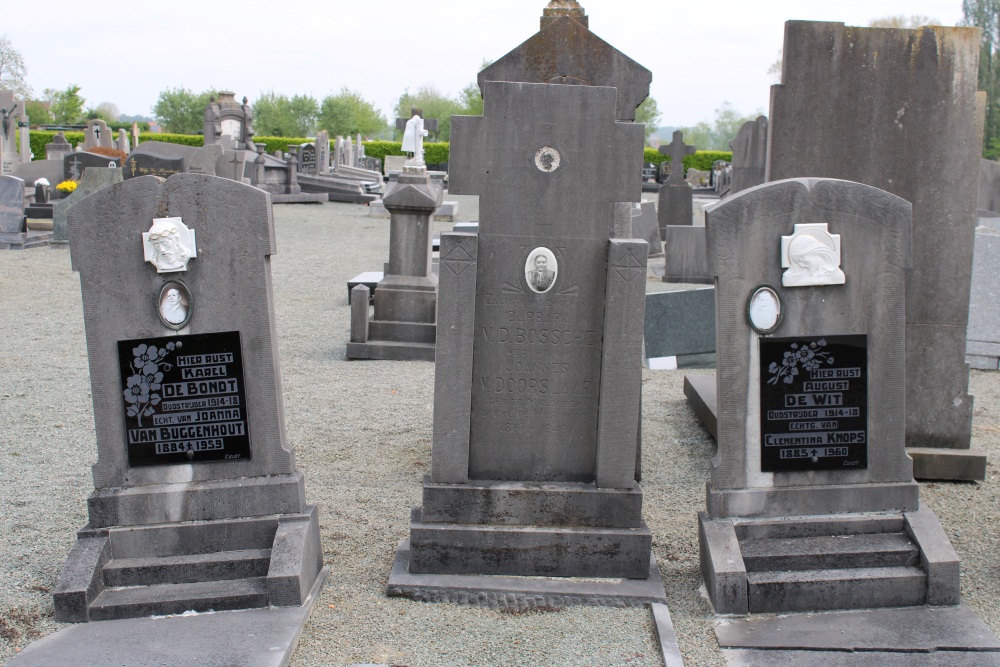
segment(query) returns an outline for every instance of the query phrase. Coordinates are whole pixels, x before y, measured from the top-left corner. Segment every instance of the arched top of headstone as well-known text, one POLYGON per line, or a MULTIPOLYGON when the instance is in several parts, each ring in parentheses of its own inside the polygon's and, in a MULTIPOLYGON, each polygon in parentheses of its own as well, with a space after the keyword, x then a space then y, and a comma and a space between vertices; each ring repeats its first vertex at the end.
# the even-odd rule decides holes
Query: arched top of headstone
POLYGON ((620 121, 634 121, 636 107, 648 97, 652 75, 650 71, 590 31, 582 8, 574 0, 554 0, 544 11, 541 30, 519 46, 479 73, 477 80, 481 93, 487 81, 570 84, 615 87, 618 91, 616 119, 620 121))

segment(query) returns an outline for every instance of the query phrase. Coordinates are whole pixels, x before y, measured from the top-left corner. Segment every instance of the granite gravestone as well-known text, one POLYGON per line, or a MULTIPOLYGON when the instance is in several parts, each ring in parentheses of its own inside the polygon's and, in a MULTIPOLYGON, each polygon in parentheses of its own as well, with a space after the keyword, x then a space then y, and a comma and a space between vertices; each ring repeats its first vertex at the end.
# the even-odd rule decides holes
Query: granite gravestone
POLYGON ((329 133, 325 129, 317 132, 316 141, 315 139, 317 173, 320 175, 327 175, 330 171, 330 144, 329 133))
POLYGON ((980 163, 980 174, 977 209, 987 210, 996 213, 1000 213, 1000 162, 983 159, 980 163))
POLYGON ((122 127, 118 131, 117 139, 115 143, 115 148, 116 148, 127 155, 131 152, 131 146, 128 134, 122 127))
POLYGON ((121 168, 120 160, 105 155, 101 155, 84 151, 79 151, 68 154, 64 156, 64 177, 66 180, 81 181, 83 177, 85 169, 93 167, 100 168, 121 168))
POLYGON ((298 172, 301 174, 313 174, 317 173, 317 149, 315 143, 304 143, 299 145, 297 154, 298 162, 298 172))
MULTIPOLYGON (((966 358, 971 367, 984 370, 998 370, 1000 366, 1000 292, 997 285, 996 277, 1000 271, 1000 231, 997 227, 984 225, 980 218, 980 226, 976 227, 975 248, 972 272, 966 358)), ((1000 223, 1000 219, 994 218, 988 222, 1000 223)))
POLYGON ((54 593, 57 620, 72 622, 199 611, 302 605, 321 572, 322 562, 317 509, 305 502, 304 477, 295 467, 294 448, 287 440, 284 425, 269 261, 276 249, 269 194, 255 188, 208 175, 178 174, 165 181, 155 177, 137 177, 91 195, 70 210, 72 266, 80 274, 96 427, 97 462, 93 467, 94 489, 88 500, 89 524, 80 532, 54 593))
MULTIPOLYGON (((670 156, 670 175, 659 191, 658 212, 661 231, 668 225, 677 226, 689 226, 693 224, 693 195, 691 187, 685 179, 685 172, 683 162, 683 158, 696 152, 696 147, 684 144, 682 131, 678 130, 673 133, 672 142, 668 145, 659 147, 659 152, 670 156)), ((660 235, 665 239, 665 230, 660 235)))
POLYGON ((766 116, 760 115, 753 121, 748 121, 742 125, 736 136, 729 144, 733 153, 731 179, 730 194, 735 194, 741 191, 765 183, 767 148, 768 120, 766 116))
POLYGON ((217 175, 217 166, 225 151, 221 144, 212 144, 198 148, 186 158, 187 164, 187 172, 214 176, 217 175))
POLYGON ((187 171, 186 159, 182 157, 166 157, 146 152, 137 152, 128 156, 122 165, 123 175, 126 180, 142 176, 156 176, 166 178, 172 175, 187 171))
POLYGON ((114 139, 111 131, 104 120, 98 119, 94 119, 87 122, 83 150, 87 151, 93 148, 99 147, 104 148, 114 148, 114 139))
POLYGON ((24 229, 24 180, 13 176, 0 176, 0 243, 9 243, 21 240, 24 229))
POLYGON ((46 144, 45 148, 47 160, 62 160, 68 153, 72 152, 73 148, 66 138, 64 133, 61 131, 55 134, 51 142, 46 144))
MULTIPOLYGON (((633 159, 644 138, 641 125, 615 122, 616 96, 613 88, 487 81, 483 117, 452 117, 451 192, 480 195, 479 234, 442 234, 432 469, 424 484, 423 506, 413 511, 409 544, 402 543, 389 585, 389 593, 428 599, 457 599, 431 579, 422 590, 400 583, 415 574, 571 576, 643 579, 648 581, 645 601, 662 594, 651 559, 650 534, 641 517, 641 489, 636 481, 641 369, 641 350, 647 242, 636 239, 611 239, 614 203, 639 199, 641 162, 633 159)), ((475 577, 459 586, 474 589, 483 582, 475 577)))
POLYGON ((389 260, 374 293, 374 318, 369 322, 369 287, 360 284, 351 295, 352 311, 351 341, 347 345, 346 355, 348 359, 385 359, 434 361, 435 355, 437 295, 438 280, 434 274, 431 259, 431 216, 442 203, 443 190, 440 184, 433 183, 425 167, 406 167, 395 182, 390 184, 382 202, 391 215, 389 260))
POLYGON ((88 168, 85 172, 77 187, 69 196, 57 201, 53 205, 53 236, 52 243, 57 244, 64 244, 69 242, 70 238, 68 215, 69 209, 86 197, 100 190, 123 181, 122 168, 88 168))
POLYGON ((656 206, 654 202, 643 201, 632 210, 632 232, 631 237, 646 239, 649 245, 648 258, 664 256, 657 216, 656 206))
POLYGON ((932 511, 920 505, 904 434, 905 278, 911 255, 910 203, 865 184, 825 179, 796 179, 772 183, 737 194, 707 212, 709 265, 717 280, 717 387, 719 403, 718 443, 707 491, 707 511, 699 515, 702 570, 716 613, 814 611, 823 609, 958 604, 958 560, 932 511))
POLYGON ((930 458, 935 477, 950 479, 984 479, 984 454, 969 451, 974 400, 968 393, 968 372, 965 356, 977 193, 980 175, 983 99, 976 93, 980 34, 973 28, 926 27, 914 30, 846 27, 841 23, 787 22, 782 83, 772 88, 767 180, 804 176, 846 179, 878 187, 913 202, 913 267, 907 277, 906 330, 906 442, 914 458, 930 458), (914 168, 925 163, 928 155, 934 156, 932 168, 914 168))

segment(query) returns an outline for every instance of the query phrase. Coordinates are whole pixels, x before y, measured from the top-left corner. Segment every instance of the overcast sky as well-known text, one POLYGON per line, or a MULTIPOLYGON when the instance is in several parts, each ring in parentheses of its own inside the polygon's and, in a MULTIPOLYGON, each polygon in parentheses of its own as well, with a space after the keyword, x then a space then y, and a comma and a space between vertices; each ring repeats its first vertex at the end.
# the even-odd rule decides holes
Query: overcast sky
MULTIPOLYGON (((74 82, 90 106, 112 101, 123 114, 149 114, 161 90, 182 87, 198 92, 211 88, 228 89, 253 101, 261 92, 312 95, 318 100, 345 87, 362 94, 390 117, 401 93, 430 85, 451 96, 473 81, 484 59, 496 60, 536 32, 546 0, 436 0, 298 1, 248 0, 224 3, 189 0, 174 0, 118 12, 105 11, 110 5, 53 0, 45 5, 45 16, 59 18, 9 21, 1 28, 26 60, 29 83, 39 97, 44 88, 62 89, 74 82)), ((652 94, 662 111, 661 125, 686 126, 714 118, 716 108, 727 100, 744 115, 768 108, 771 79, 766 72, 782 47, 784 21, 792 19, 834 21, 863 26, 873 19, 894 15, 921 15, 936 19, 943 25, 956 25, 961 19, 961 0, 803 0, 781 2, 742 0, 581 0, 596 34, 653 72, 652 94)))

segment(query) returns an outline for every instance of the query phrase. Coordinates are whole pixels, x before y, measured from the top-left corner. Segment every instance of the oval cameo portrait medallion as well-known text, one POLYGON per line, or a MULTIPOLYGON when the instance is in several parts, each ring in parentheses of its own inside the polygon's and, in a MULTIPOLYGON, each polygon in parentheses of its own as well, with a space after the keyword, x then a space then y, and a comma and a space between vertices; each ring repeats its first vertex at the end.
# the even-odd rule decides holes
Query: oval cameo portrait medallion
POLYGON ((179 330, 185 327, 190 320, 192 311, 190 293, 184 284, 176 281, 169 281, 162 286, 157 299, 157 312, 163 324, 172 329, 179 330))
POLYGON ((528 286, 533 292, 541 294, 549 291, 553 286, 556 280, 558 272, 558 264, 553 252, 549 249, 544 247, 537 247, 528 254, 525 265, 525 279, 528 286))
POLYGON ((780 323, 782 315, 782 309, 780 299, 777 294, 770 286, 760 286, 752 293, 747 304, 747 312, 748 320, 753 329, 759 333, 765 334, 774 331, 780 323))

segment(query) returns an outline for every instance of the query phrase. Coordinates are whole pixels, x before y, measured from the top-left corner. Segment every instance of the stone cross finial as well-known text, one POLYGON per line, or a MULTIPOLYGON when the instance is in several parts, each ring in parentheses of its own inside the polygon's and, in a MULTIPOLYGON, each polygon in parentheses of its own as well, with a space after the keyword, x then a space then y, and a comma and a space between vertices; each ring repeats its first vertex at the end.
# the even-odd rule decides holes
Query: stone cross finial
POLYGON ((670 156, 671 160, 671 172, 666 184, 676 185, 684 182, 684 175, 683 158, 687 155, 693 154, 697 151, 695 146, 684 144, 682 131, 676 130, 673 134, 673 140, 668 146, 659 146, 659 152, 670 156))

